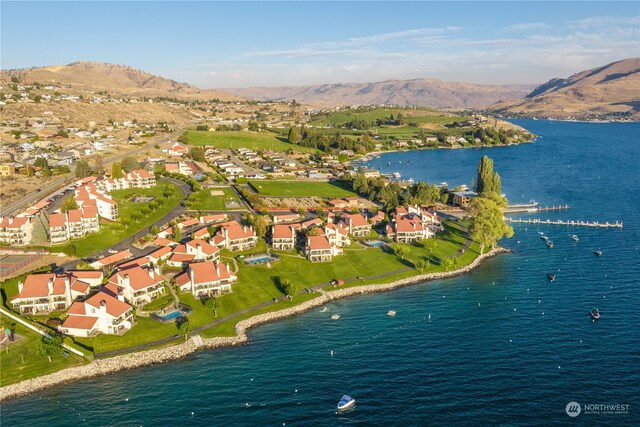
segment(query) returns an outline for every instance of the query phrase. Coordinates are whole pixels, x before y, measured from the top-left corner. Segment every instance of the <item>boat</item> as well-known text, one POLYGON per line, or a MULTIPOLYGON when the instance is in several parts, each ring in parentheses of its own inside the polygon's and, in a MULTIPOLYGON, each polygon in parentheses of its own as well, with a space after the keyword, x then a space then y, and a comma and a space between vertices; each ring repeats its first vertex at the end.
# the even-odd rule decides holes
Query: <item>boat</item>
POLYGON ((595 253, 594 254, 597 256, 602 256, 602 252, 601 250, 597 250, 593 252, 595 253))
POLYGON ((396 315, 396 311, 391 310, 387 312, 388 316, 394 316, 396 315))
POLYGON ((337 320, 341 317, 340 316, 339 314, 335 314, 331 316, 331 319, 333 320, 337 320))
POLYGON ((579 240, 579 237, 578 236, 574 234, 574 235, 571 236, 571 240, 575 241, 576 242, 580 241, 579 240))
POLYGON ((549 248, 553 248, 554 245, 552 241, 550 240, 548 240, 547 243, 547 247, 549 248))
POLYGON ((594 308, 591 312, 591 317, 595 320, 599 319, 600 316, 599 311, 597 308, 594 308))
POLYGON ((347 395, 344 395, 339 402, 337 406, 337 411, 342 411, 347 409, 355 405, 355 399, 354 399, 347 395))
POLYGON ((553 273, 548 273, 547 276, 548 279, 553 282, 554 280, 555 282, 556 277, 557 276, 553 273))
POLYGON ((539 237, 543 240, 548 241, 549 237, 544 235, 542 235, 539 237))
POLYGON ((391 164, 391 162, 387 162, 387 166, 390 166, 391 164))

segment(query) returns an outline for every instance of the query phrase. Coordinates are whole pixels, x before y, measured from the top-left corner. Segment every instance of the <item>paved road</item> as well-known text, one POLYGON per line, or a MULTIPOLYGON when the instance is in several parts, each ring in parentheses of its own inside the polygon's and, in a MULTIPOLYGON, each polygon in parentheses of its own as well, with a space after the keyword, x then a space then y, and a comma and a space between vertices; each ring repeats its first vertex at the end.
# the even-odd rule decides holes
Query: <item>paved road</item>
MULTIPOLYGON (((63 187, 75 181, 75 167, 72 166, 70 173, 58 178, 43 186, 39 192, 30 193, 18 200, 0 207, 0 215, 4 216, 9 215, 26 208, 34 204, 39 200, 48 198, 54 195, 61 193, 64 189, 63 187)), ((103 163, 105 167, 110 164, 126 157, 138 154, 151 148, 156 144, 166 144, 181 134, 182 130, 156 141, 150 141, 132 150, 125 151, 110 157, 103 159, 103 163)))
MULTIPOLYGON (((90 255, 90 257, 96 258, 109 255, 109 249, 113 249, 121 251, 129 248, 134 256, 141 256, 152 252, 157 248, 147 249, 137 249, 130 245, 136 240, 148 234, 153 226, 161 226, 167 223, 184 212, 184 208, 180 202, 179 204, 158 220, 131 236, 113 245, 109 248, 100 251, 90 255)), ((186 200, 192 192, 190 186, 182 181, 176 180, 169 178, 163 177, 159 180, 170 182, 178 186, 182 191, 184 195, 182 201, 186 200)), ((62 265, 65 269, 71 269, 75 268, 78 261, 73 261, 62 265)))

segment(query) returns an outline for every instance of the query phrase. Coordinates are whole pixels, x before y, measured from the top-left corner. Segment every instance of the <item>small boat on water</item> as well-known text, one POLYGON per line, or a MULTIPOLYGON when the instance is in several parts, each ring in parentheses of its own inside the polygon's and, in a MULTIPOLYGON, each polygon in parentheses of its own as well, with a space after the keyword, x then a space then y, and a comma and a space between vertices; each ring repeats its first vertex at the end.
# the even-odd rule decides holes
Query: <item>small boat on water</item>
POLYGON ((571 236, 571 240, 575 242, 578 242, 579 241, 579 237, 578 236, 574 234, 574 235, 571 236))
POLYGON ((596 308, 594 308, 591 312, 591 317, 595 320, 599 319, 600 315, 599 310, 596 308))
POLYGON ((548 273, 547 276, 548 280, 552 281, 551 282, 555 281, 556 277, 557 276, 553 273, 548 273))
POLYGON ((344 395, 339 402, 337 406, 337 411, 342 411, 347 409, 355 405, 355 399, 354 399, 347 395, 344 395))
POLYGON ((391 164, 391 162, 387 162, 387 166, 390 166, 391 164))
POLYGON ((594 254, 597 256, 602 256, 602 254, 603 254, 601 250, 598 250, 594 251, 594 254))
POLYGON ((549 240, 548 239, 547 244, 546 242, 548 248, 553 248, 554 244, 553 245, 553 241, 549 240))
POLYGON ((337 320, 341 317, 340 316, 339 314, 335 314, 331 316, 331 319, 333 320, 337 320))
POLYGON ((387 312, 388 316, 394 316, 396 315, 396 311, 391 310, 387 312))
POLYGON ((548 241, 549 237, 544 235, 541 235, 540 238, 545 241, 548 241))

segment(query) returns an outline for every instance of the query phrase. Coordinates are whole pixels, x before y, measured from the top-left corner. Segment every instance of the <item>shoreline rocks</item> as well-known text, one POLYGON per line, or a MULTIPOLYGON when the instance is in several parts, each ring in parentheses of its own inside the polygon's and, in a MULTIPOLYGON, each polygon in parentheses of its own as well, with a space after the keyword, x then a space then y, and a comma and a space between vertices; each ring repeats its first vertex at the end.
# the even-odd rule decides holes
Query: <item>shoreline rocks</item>
MULTIPOLYGON (((63 370, 2 387, 0 391, 0 401, 30 394, 56 385, 109 374, 121 371, 162 363, 187 357, 198 350, 193 340, 190 339, 182 343, 160 348, 125 354, 105 359, 96 359, 85 365, 67 368, 63 370)), ((321 295, 313 299, 292 307, 277 311, 257 315, 240 321, 236 326, 236 337, 226 337, 202 338, 203 348, 208 349, 238 345, 246 343, 249 339, 247 333, 251 328, 259 325, 299 314, 337 299, 376 292, 382 292, 426 281, 448 278, 467 273, 476 268, 482 260, 503 253, 511 251, 498 247, 478 257, 470 264, 457 270, 448 272, 430 273, 413 276, 390 283, 357 286, 329 291, 319 291, 321 295)))

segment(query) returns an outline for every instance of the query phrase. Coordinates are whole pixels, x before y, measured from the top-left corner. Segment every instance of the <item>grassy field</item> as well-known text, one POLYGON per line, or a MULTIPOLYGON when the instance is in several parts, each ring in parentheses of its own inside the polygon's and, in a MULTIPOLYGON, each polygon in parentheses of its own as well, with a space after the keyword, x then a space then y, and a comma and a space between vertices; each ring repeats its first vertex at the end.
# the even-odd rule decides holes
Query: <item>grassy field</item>
POLYGON ((160 219, 180 203, 183 197, 183 193, 181 189, 173 184, 167 183, 160 183, 156 187, 145 189, 138 189, 116 190, 111 193, 113 200, 118 202, 119 219, 129 219, 132 212, 139 211, 147 206, 148 202, 136 203, 130 201, 122 202, 127 195, 151 196, 164 200, 164 204, 137 221, 132 221, 126 228, 118 221, 111 223, 102 223, 99 233, 91 234, 81 239, 69 241, 76 247, 76 256, 85 257, 109 247, 123 240, 160 219), (174 191, 172 197, 164 198, 163 193, 166 187, 172 187, 174 191))
POLYGON ((447 124, 456 121, 464 120, 461 116, 451 115, 434 110, 424 109, 415 110, 411 109, 391 108, 384 108, 382 109, 374 109, 364 112, 339 111, 321 116, 314 117, 311 124, 316 126, 339 125, 355 120, 364 120, 370 122, 383 118, 389 118, 392 114, 396 119, 400 112, 405 118, 406 122, 422 124, 447 124))
POLYGON ((259 181, 250 181, 250 184, 263 196, 298 197, 311 197, 315 196, 319 197, 338 198, 356 196, 358 195, 351 191, 336 185, 326 182, 283 181, 274 181, 263 180, 259 181))
MULTIPOLYGON (((40 339, 40 335, 32 331, 17 322, 15 325, 15 334, 22 337, 22 338, 9 345, 8 349, 4 347, 0 349, 0 364, 2 373, 0 376, 0 386, 4 386, 22 381, 26 379, 48 374, 62 369, 87 363, 84 359, 69 352, 66 357, 61 353, 52 357, 52 362, 49 362, 46 356, 37 356, 35 348, 35 343, 40 339)), ((13 324, 13 320, 0 316, 0 320, 13 324)))
POLYGON ((189 209, 196 210, 226 210, 225 201, 234 201, 239 203, 236 193, 230 187, 222 187, 220 188, 203 189, 196 192, 192 193, 188 199, 188 203, 184 206, 189 209), (212 192, 221 191, 225 194, 215 196, 210 193, 212 192))
POLYGON ((299 151, 312 153, 316 151, 315 149, 295 145, 288 143, 284 137, 279 138, 270 133, 263 133, 236 131, 218 131, 214 132, 204 131, 188 131, 187 136, 189 144, 199 146, 209 146, 227 149, 232 148, 236 149, 242 147, 254 150, 269 150, 283 152, 292 149, 299 151))

